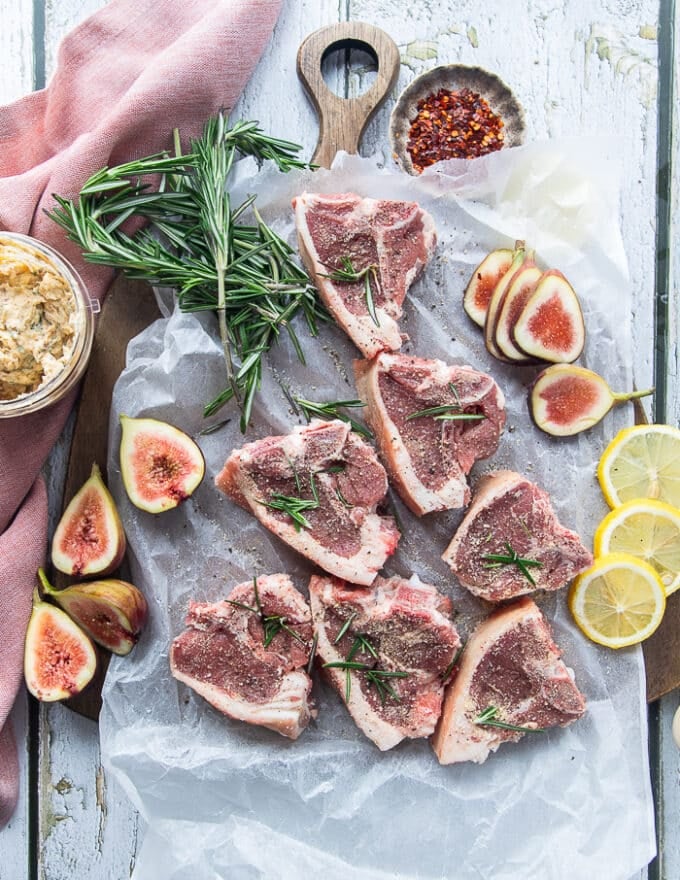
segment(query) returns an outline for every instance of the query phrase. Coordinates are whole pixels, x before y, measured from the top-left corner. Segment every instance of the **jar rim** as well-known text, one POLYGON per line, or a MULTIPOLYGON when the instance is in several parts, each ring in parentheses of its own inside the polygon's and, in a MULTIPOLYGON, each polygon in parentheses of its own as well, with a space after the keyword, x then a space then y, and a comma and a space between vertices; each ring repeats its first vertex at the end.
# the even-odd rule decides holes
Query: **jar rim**
POLYGON ((67 363, 52 377, 37 389, 6 401, 0 401, 0 419, 16 417, 34 412, 48 407, 64 397, 79 381, 87 365, 92 347, 94 335, 94 315, 99 312, 99 301, 90 297, 86 286, 77 271, 67 259, 52 246, 25 234, 6 231, 0 231, 0 247, 7 242, 15 242, 43 255, 46 259, 66 281, 74 298, 78 317, 75 341, 67 363))

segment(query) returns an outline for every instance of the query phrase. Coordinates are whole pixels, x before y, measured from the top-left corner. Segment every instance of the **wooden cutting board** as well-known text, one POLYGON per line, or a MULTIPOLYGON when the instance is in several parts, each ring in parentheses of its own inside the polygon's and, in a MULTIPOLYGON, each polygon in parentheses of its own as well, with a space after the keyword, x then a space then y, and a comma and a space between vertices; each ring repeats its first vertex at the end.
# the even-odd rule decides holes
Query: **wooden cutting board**
MULTIPOLYGON (((297 60, 298 74, 319 116, 319 139, 313 159, 316 164, 329 167, 337 151, 357 152, 362 135, 370 119, 395 84, 399 72, 400 56, 395 42, 380 29, 360 22, 344 22, 323 28, 307 37, 300 47, 297 60), (321 70, 323 59, 332 51, 343 48, 368 50, 378 61, 378 74, 371 88, 358 98, 348 99, 337 96, 325 85, 321 70)), ((92 357, 83 385, 74 432, 64 492, 65 505, 89 476, 93 461, 97 461, 104 472, 107 458, 109 412, 113 387, 124 366, 128 341, 160 315, 151 289, 148 285, 121 277, 114 283, 105 301, 96 331, 92 357)), ((647 699, 652 702, 680 685, 680 591, 670 598, 661 628, 643 645, 647 674, 647 699)), ((94 680, 82 694, 64 703, 76 713, 97 720, 101 706, 101 692, 109 657, 107 652, 100 651, 100 664, 94 680)), ((55 573, 57 586, 67 586, 67 579, 55 573)))
MULTIPOLYGON (((160 316, 153 292, 149 285, 119 276, 109 291, 98 320, 90 363, 81 389, 64 490, 64 507, 89 477, 93 462, 97 462, 105 475, 107 462, 109 413, 113 388, 124 366, 128 341, 160 316)), ((98 649, 98 669, 90 685, 80 694, 63 703, 79 714, 97 720, 101 706, 101 691, 110 655, 102 649, 98 649)), ((71 583, 66 575, 54 571, 52 581, 60 588, 71 583)), ((111 576, 125 577, 125 570, 111 576)))

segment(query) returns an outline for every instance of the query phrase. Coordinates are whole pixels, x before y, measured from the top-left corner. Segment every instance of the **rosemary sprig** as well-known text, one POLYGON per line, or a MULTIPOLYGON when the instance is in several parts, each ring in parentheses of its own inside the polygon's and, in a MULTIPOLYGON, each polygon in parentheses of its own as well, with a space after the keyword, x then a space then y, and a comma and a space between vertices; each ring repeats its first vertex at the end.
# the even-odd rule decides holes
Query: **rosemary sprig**
POLYGON ((318 632, 315 632, 312 641, 309 658, 306 669, 308 675, 311 676, 312 672, 318 644, 318 632))
POLYGON ((520 557, 512 547, 508 541, 504 542, 507 551, 507 555, 501 554, 486 554, 481 558, 488 562, 485 568, 497 568, 504 565, 515 565, 519 570, 533 586, 537 585, 529 569, 532 568, 541 568, 544 563, 533 559, 520 557))
MULTIPOLYGON (((258 616, 262 625, 264 634, 263 643, 263 647, 268 647, 279 632, 284 631, 301 644, 306 645, 304 638, 287 624, 285 616, 279 615, 265 615, 261 603, 256 576, 253 581, 255 607, 240 602, 236 600, 227 599, 224 601, 233 606, 245 610, 258 616)), ((316 641, 312 642, 312 651, 314 652, 316 648, 316 641)), ((310 664, 312 659, 310 655, 310 664)))
POLYGON ((354 432, 368 439, 372 439, 373 434, 366 426, 358 422, 342 411, 344 409, 360 408, 366 405, 363 401, 357 399, 322 402, 315 402, 299 397, 290 396, 290 400, 302 413, 307 422, 316 417, 327 420, 338 419, 348 423, 354 432))
POLYGON ((371 264, 360 270, 355 269, 350 256, 342 256, 340 260, 340 266, 335 268, 329 273, 322 276, 342 283, 355 283, 363 281, 366 305, 369 315, 376 326, 381 326, 376 313, 371 285, 371 279, 377 290, 379 288, 378 269, 377 264, 371 264))
POLYGON ((441 675, 442 682, 446 682, 450 676, 454 669, 458 664, 460 658, 464 650, 465 645, 463 643, 459 648, 455 654, 451 661, 441 675))
MULTIPOLYGON (((376 688, 383 706, 388 696, 396 702, 401 702, 400 696, 388 682, 389 678, 406 678, 410 674, 405 671, 396 671, 384 670, 377 666, 353 660, 355 656, 361 652, 368 653, 378 663, 379 656, 377 651, 366 635, 357 633, 345 660, 324 663, 324 668, 335 668, 345 670, 345 699, 348 703, 351 695, 351 673, 356 672, 364 674, 369 685, 376 688)), ((348 631, 357 613, 355 611, 344 623, 334 641, 336 645, 348 631)))
POLYGON ((234 162, 239 156, 251 155, 258 161, 271 160, 283 171, 308 166, 297 157, 300 146, 265 135, 256 122, 238 121, 229 127, 223 113, 207 121, 201 138, 192 141, 189 152, 182 155, 176 135, 176 156, 161 153, 98 171, 86 182, 76 202, 54 195, 56 206, 49 216, 82 248, 86 261, 119 269, 130 277, 175 288, 182 311, 216 311, 227 371, 227 387, 204 408, 208 417, 234 397, 241 407, 241 429, 245 431, 251 415, 254 398, 261 381, 262 358, 285 330, 304 364, 304 356, 291 321, 301 311, 311 334, 316 335, 318 321, 327 317, 306 272, 293 260, 293 251, 259 216, 252 196, 234 208, 227 190, 234 162), (251 208, 256 222, 247 225, 241 217, 251 208), (126 232, 129 220, 143 223, 135 232, 126 232))
POLYGON ((498 709, 492 706, 488 706, 474 719, 474 723, 481 726, 490 726, 512 731, 526 733, 544 732, 545 728, 514 725, 498 720, 498 709))
MULTIPOLYGON (((273 493, 267 501, 258 501, 258 503, 270 509, 286 513, 293 521, 295 528, 298 532, 303 528, 308 529, 312 527, 303 512, 320 508, 320 502, 313 472, 310 474, 310 487, 312 495, 312 499, 306 499, 299 496, 292 496, 277 492, 273 493)), ((299 475, 292 465, 297 492, 302 492, 302 486, 299 475)))
POLYGON ((457 410, 457 404, 445 404, 447 405, 434 406, 417 411, 408 415, 406 421, 429 416, 434 416, 436 420, 480 421, 486 418, 485 414, 477 413, 463 413, 457 410))
POLYGON ((339 643, 350 627, 353 621, 357 615, 357 612, 353 612, 344 622, 337 635, 333 643, 335 645, 339 643))

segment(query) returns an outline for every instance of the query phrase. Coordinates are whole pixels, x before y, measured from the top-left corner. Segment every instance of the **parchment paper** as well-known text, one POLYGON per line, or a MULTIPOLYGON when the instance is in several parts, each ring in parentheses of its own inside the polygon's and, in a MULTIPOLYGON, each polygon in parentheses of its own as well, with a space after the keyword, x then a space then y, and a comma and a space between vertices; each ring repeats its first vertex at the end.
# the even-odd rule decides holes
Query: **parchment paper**
MULTIPOLYGON (((538 599, 588 701, 588 715, 570 728, 527 737, 518 745, 505 745, 483 765, 439 766, 427 741, 408 742, 383 755, 357 731, 339 698, 319 682, 314 687, 320 715, 297 742, 227 719, 169 676, 168 643, 182 630, 189 598, 217 601, 255 573, 288 571, 304 592, 311 567, 214 489, 213 479, 231 450, 244 442, 233 406, 215 418, 232 417, 227 427, 203 437, 202 405, 224 386, 224 369, 212 316, 197 317, 174 312, 132 341, 112 406, 110 482, 128 534, 133 578, 150 600, 151 622, 131 658, 114 658, 107 677, 101 721, 102 757, 150 826, 132 877, 180 880, 295 880, 313 876, 333 880, 474 880, 556 880, 599 877, 625 880, 654 855, 653 817, 647 760, 643 665, 639 649, 610 653, 589 643, 575 630, 566 607, 566 591, 538 599), (155 517, 134 509, 121 489, 118 414, 166 419, 196 437, 207 459, 207 477, 192 499, 176 510, 155 517)), ((553 441, 530 424, 525 389, 537 370, 506 367, 486 354, 481 334, 462 313, 461 295, 475 265, 491 250, 524 238, 536 248, 541 263, 563 270, 581 296, 589 338, 581 363, 602 373, 616 390, 631 387, 631 299, 618 223, 616 165, 603 142, 571 140, 507 150, 470 164, 447 162, 446 176, 430 172, 417 179, 381 168, 376 161, 340 155, 333 170, 285 175, 243 168, 235 197, 256 191, 263 216, 294 241, 289 199, 304 189, 416 200, 434 216, 439 236, 436 256, 408 297, 403 328, 411 338, 404 351, 474 366, 495 376, 507 396, 508 423, 496 457, 475 467, 473 477, 500 466, 520 470, 547 489, 563 522, 589 541, 605 509, 595 478, 595 465, 609 438, 633 417, 630 409, 609 415, 600 426, 571 440, 553 441)), ((351 368, 356 351, 340 330, 329 324, 314 341, 299 327, 308 366, 302 367, 285 338, 269 358, 247 440, 290 430, 297 422, 278 384, 284 380, 294 393, 319 400, 355 397, 351 368)), ((386 571, 417 575, 453 595, 460 631, 467 632, 484 611, 454 580, 439 557, 461 516, 456 512, 416 519, 396 501, 405 534, 386 571)))

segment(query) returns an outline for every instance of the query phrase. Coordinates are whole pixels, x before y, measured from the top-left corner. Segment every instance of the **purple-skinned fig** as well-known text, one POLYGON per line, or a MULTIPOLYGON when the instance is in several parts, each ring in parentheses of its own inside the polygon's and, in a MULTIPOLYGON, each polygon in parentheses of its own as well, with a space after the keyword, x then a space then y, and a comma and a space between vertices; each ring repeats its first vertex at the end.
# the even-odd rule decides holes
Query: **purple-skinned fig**
POLYGON ((545 432, 554 436, 571 436, 595 426, 616 404, 653 394, 654 389, 624 393, 612 392, 605 380, 593 371, 570 364, 555 364, 542 371, 536 378, 530 391, 529 401, 531 414, 536 425, 545 432))
POLYGON ((484 341, 488 352, 498 359, 504 361, 510 361, 497 346, 495 340, 495 329, 500 308, 503 303, 508 290, 522 270, 526 257, 526 249, 523 241, 517 241, 511 265, 495 287, 488 305, 484 327, 484 341))
POLYGON ((173 426, 159 420, 148 418, 132 418, 121 415, 122 434, 120 450, 121 473, 126 491, 132 503, 139 508, 150 513, 159 513, 176 507, 193 493, 203 479, 205 468, 203 456, 197 444, 186 434, 173 426))
POLYGON ((534 291, 543 273, 537 266, 534 260, 534 252, 529 250, 520 270, 512 280, 498 308, 496 322, 494 330, 494 340, 497 347, 505 357, 517 363, 527 363, 533 361, 514 344, 512 335, 514 326, 526 303, 534 291))
POLYGON ((97 660, 95 649, 90 639, 70 617, 61 609, 42 601, 36 588, 33 597, 33 607, 26 634, 24 656, 24 672, 27 688, 38 700, 50 702, 69 698, 82 692, 96 672, 97 660))
POLYGON ((79 627, 101 646, 119 655, 127 655, 137 642, 148 616, 148 606, 143 594, 133 585, 122 580, 110 579, 76 584, 61 590, 55 589, 49 582, 44 572, 41 568, 38 573, 44 594, 59 605, 79 627))
POLYGON ((463 302, 464 310, 474 323, 483 328, 490 299, 497 284, 509 269, 513 259, 513 251, 509 249, 497 249, 487 255, 475 270, 466 289, 463 302))
POLYGON ((545 361, 559 363, 571 363, 579 357, 583 350, 585 342, 585 326, 578 297, 566 278, 559 270, 551 269, 543 274, 512 328, 512 340, 520 350, 530 357, 545 361))
POLYGON ((95 462, 92 467, 91 475, 72 499, 61 517, 52 542, 52 562, 59 571, 75 577, 85 577, 93 575, 105 575, 113 571, 121 562, 125 553, 126 545, 124 530, 113 499, 103 482, 99 468, 95 462))

